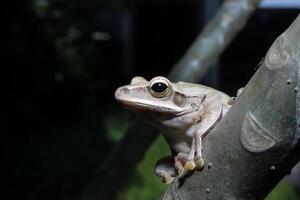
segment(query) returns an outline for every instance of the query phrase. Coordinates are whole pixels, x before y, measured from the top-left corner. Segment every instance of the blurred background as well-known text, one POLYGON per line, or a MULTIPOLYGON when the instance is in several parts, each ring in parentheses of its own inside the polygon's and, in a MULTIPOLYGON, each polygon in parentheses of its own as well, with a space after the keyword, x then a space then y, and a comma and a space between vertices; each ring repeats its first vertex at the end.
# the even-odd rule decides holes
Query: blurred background
MULTIPOLYGON (((82 195, 99 169, 108 159, 132 123, 136 123, 137 117, 114 102, 114 91, 119 86, 128 84, 133 76, 140 75, 148 79, 158 75, 166 76, 191 44, 197 35, 214 15, 222 2, 221 0, 191 0, 187 1, 149 0, 134 1, 130 0, 91 0, 87 1, 47 0, 30 0, 32 1, 6 2, 1 8, 4 18, 2 52, 4 59, 2 63, 3 96, 4 102, 0 111, 2 152, 1 159, 1 181, 4 186, 3 196, 8 195, 5 199, 42 200, 66 200, 75 199, 82 195)), ((291 23, 300 11, 299 0, 291 1, 268 0, 262 2, 261 6, 223 54, 221 58, 204 79, 199 81, 221 90, 233 96, 237 90, 245 85, 254 73, 259 63, 272 43, 291 23)), ((99 199, 131 200, 136 199, 157 200, 167 187, 155 175, 153 169, 156 161, 159 157, 169 154, 168 146, 160 136, 130 171, 125 170, 121 173, 127 174, 126 180, 120 180, 118 176, 113 179, 98 179, 106 185, 102 190, 113 188, 113 196, 99 196, 99 199)), ((271 200, 287 200, 298 199, 290 181, 284 179, 266 199, 271 200)), ((130 163, 131 155, 124 155, 130 163)))

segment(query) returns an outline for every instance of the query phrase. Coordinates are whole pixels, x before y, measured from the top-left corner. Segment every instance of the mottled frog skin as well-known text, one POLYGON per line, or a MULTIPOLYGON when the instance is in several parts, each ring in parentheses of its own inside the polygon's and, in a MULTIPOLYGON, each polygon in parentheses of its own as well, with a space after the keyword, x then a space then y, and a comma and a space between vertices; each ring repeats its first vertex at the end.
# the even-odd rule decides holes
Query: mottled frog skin
POLYGON ((129 85, 118 88, 115 93, 115 97, 121 104, 143 116, 149 122, 161 130, 166 140, 172 149, 173 155, 162 158, 157 162, 155 169, 157 175, 161 177, 164 182, 168 184, 172 182, 175 176, 184 177, 189 170, 200 169, 204 166, 204 160, 202 156, 202 140, 216 124, 226 113, 229 109, 231 105, 229 96, 215 89, 202 85, 183 82, 173 83, 164 77, 158 76, 149 81, 146 80, 142 77, 134 77, 129 85))

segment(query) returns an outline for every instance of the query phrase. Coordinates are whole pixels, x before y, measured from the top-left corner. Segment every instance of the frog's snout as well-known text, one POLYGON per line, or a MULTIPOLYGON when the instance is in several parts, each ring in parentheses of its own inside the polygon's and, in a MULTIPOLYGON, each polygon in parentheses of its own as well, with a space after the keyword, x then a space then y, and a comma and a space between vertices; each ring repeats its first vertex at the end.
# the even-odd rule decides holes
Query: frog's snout
POLYGON ((115 92, 115 99, 119 100, 123 99, 121 98, 125 96, 123 95, 126 95, 130 92, 128 88, 125 86, 118 88, 115 92))

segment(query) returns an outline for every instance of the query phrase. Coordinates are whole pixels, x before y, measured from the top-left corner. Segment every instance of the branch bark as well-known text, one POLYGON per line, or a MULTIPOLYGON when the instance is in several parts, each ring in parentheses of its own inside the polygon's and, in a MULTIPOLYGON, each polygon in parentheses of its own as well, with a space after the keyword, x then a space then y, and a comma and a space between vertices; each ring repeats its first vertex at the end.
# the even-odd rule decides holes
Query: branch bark
MULTIPOLYGON (((254 11, 260 1, 261 0, 225 0, 217 14, 198 37, 195 43, 176 66, 169 76, 170 80, 180 80, 194 82, 198 82, 200 79, 213 64, 237 33, 244 27, 247 20, 254 11), (200 64, 192 65, 196 62, 200 64), (216 44, 216 37, 218 42, 216 44)), ((101 197, 105 197, 108 199, 113 199, 120 189, 119 187, 110 187, 117 181, 120 187, 123 183, 128 180, 129 176, 133 171, 135 167, 142 159, 148 148, 157 137, 157 133, 156 129, 143 123, 137 123, 132 126, 125 134, 124 138, 120 142, 104 164, 98 170, 90 182, 80 199, 85 200, 91 200, 98 199, 101 197), (140 133, 142 129, 144 133, 140 133)))
POLYGON ((209 164, 201 171, 186 179, 184 183, 180 185, 178 180, 170 186, 162 199, 167 200, 221 199, 240 200, 257 200, 264 199, 270 191, 285 175, 289 174, 292 168, 300 158, 300 91, 298 91, 300 87, 300 14, 289 28, 280 36, 276 40, 270 48, 267 54, 264 62, 249 82, 241 95, 224 118, 210 134, 205 138, 204 147, 204 157, 209 164))
POLYGON ((181 60, 175 66, 172 70, 169 76, 171 80, 176 82, 181 80, 192 82, 198 82, 204 75, 208 70, 218 59, 221 54, 240 30, 244 27, 248 19, 255 10, 259 4, 260 0, 226 0, 222 5, 216 16, 212 19, 202 32, 193 43, 187 51, 181 60))
POLYGON ((290 184, 291 184, 299 200, 300 198, 300 162, 298 162, 298 163, 292 170, 292 172, 288 179, 290 184))

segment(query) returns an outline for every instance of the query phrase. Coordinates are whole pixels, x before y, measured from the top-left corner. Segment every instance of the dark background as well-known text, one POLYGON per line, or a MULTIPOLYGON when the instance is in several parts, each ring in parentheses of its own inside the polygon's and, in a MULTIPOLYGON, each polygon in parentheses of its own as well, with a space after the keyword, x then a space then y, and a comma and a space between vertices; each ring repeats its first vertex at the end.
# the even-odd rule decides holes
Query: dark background
MULTIPOLYGON (((5 4, 1 8, 4 20, 1 32, 5 35, 1 44, 3 57, 1 67, 3 85, 0 117, 1 121, 1 138, 2 148, 0 176, 4 191, 3 195, 8 195, 8 199, 21 199, 25 200, 42 199, 73 199, 82 193, 92 175, 100 164, 104 161, 122 136, 124 131, 113 137, 107 127, 115 125, 107 119, 112 115, 119 119, 127 119, 128 113, 115 104, 113 94, 117 87, 128 83, 133 76, 141 75, 149 79, 157 75, 166 75, 187 49, 209 18, 214 14, 218 6, 210 6, 208 11, 204 1, 187 1, 183 3, 179 1, 96 1, 36 0, 5 4)), ((235 95, 236 90, 246 84, 275 38, 287 28, 300 11, 296 9, 259 9, 221 57, 216 69, 203 81, 231 95, 235 95)))

